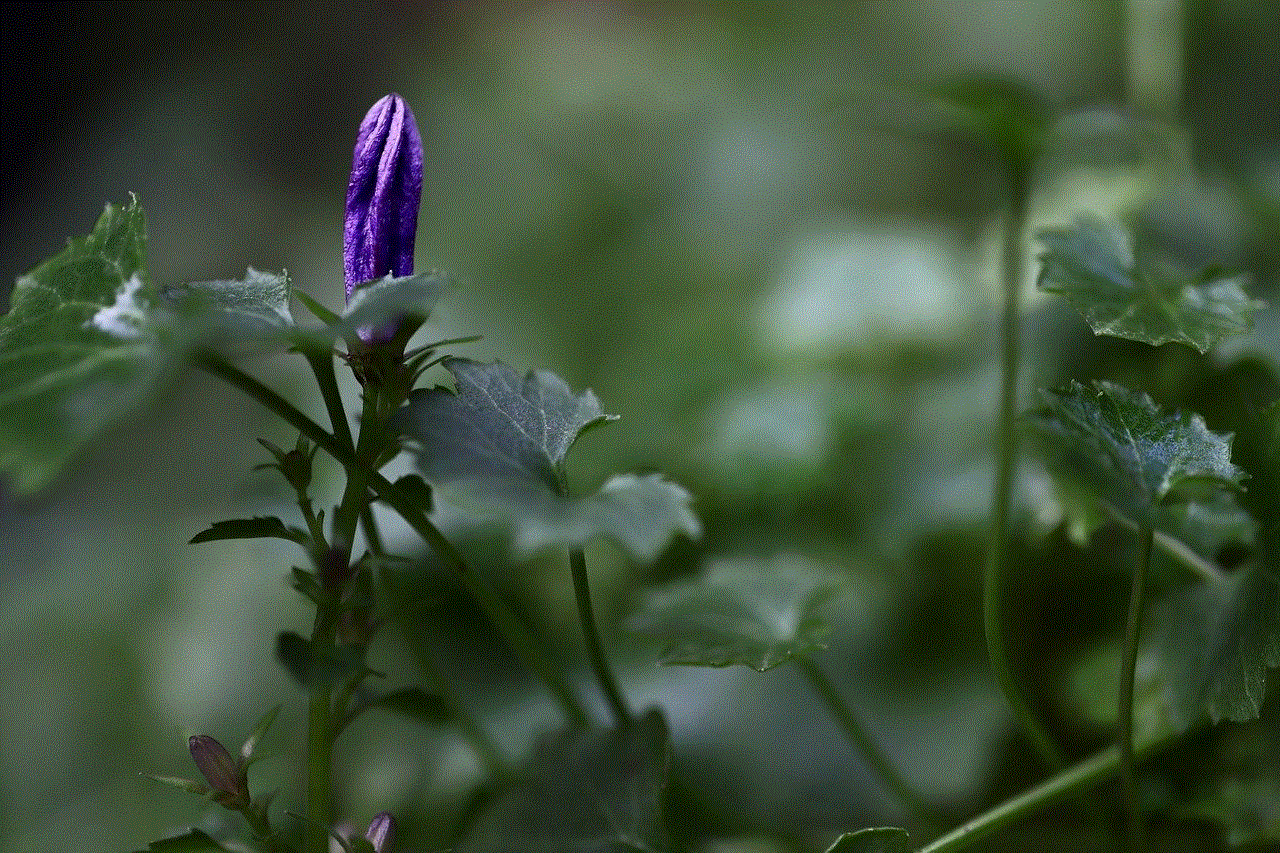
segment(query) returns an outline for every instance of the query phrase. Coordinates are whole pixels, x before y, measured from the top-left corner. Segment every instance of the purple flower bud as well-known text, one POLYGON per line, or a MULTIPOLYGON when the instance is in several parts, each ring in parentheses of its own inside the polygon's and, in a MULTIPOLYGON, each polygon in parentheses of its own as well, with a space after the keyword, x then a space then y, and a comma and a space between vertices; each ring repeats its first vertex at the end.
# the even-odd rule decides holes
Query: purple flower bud
MULTIPOLYGON (((347 193, 344 229, 344 258, 347 300, 358 284, 390 274, 405 276, 413 272, 414 248, 423 177, 423 156, 421 140, 414 115, 403 99, 397 94, 390 94, 375 103, 360 125, 353 157, 353 165, 347 193)), ((386 328, 360 335, 369 343, 391 337, 396 329, 392 322, 389 335, 386 328)))
POLYGON ((217 797, 218 801, 230 808, 236 808, 249 803, 249 796, 246 777, 238 762, 218 740, 206 735, 197 735, 189 737, 189 749, 194 762, 211 787, 222 796, 217 797))
POLYGON ((375 816, 371 822, 367 831, 364 836, 372 845, 376 853, 390 853, 395 834, 395 820, 389 812, 383 812, 375 816))

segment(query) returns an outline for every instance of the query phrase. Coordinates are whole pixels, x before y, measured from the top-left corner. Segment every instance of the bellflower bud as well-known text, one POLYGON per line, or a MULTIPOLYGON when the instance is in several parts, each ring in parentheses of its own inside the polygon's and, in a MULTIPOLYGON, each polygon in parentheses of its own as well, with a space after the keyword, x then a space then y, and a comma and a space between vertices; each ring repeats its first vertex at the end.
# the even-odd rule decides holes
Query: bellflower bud
POLYGON ((383 812, 375 816, 371 822, 365 835, 366 840, 370 842, 376 853, 390 853, 395 834, 395 820, 389 812, 383 812))
POLYGON ((208 735, 196 735, 189 738, 189 750, 195 764, 215 792, 215 799, 227 808, 238 809, 247 807, 250 801, 246 777, 239 763, 220 742, 208 735))
MULTIPOLYGON (((388 275, 405 276, 413 272, 414 248, 423 177, 423 156, 421 139, 414 115, 404 100, 397 94, 390 94, 375 103, 361 123, 357 136, 346 200, 343 245, 347 300, 360 283, 388 275)), ((394 336, 398 323, 393 322, 375 330, 360 329, 360 337, 367 343, 386 342, 394 336)))

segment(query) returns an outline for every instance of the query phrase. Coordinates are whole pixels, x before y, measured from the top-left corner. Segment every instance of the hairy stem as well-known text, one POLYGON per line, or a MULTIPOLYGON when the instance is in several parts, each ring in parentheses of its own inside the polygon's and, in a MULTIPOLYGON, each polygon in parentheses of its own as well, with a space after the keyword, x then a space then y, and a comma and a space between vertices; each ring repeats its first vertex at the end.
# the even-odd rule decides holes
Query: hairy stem
POLYGON ((1009 541, 1012 488, 1018 453, 1017 412, 1017 394, 1020 351, 1020 300, 1024 277, 1023 234, 1026 225, 1029 177, 1025 170, 1010 168, 1009 200, 1004 229, 1002 272, 1004 296, 1002 323, 1002 381, 998 415, 999 450, 990 517, 990 539, 983 586, 983 622, 988 654, 995 678, 1014 716, 1029 742, 1046 765, 1055 771, 1065 766, 1061 754, 1021 691, 1013 672, 1003 631, 1003 587, 1009 541))
POLYGON ((1126 625, 1119 685, 1117 743, 1120 755, 1121 771, 1128 811, 1128 822, 1130 853, 1138 853, 1142 845, 1142 823, 1136 787, 1133 736, 1133 707, 1136 664, 1145 594, 1145 578, 1148 572, 1153 546, 1153 532, 1149 523, 1145 523, 1139 528, 1140 556, 1134 571, 1126 625))
POLYGON ((632 716, 607 658, 600 638, 592 604, 584 552, 581 547, 573 547, 569 552, 575 595, 585 641, 592 668, 617 724, 622 727, 631 723, 632 716))
POLYGON ((276 392, 237 368, 215 353, 205 353, 195 361, 203 369, 241 391, 286 421, 350 471, 358 468, 367 478, 368 486, 400 515, 428 545, 445 565, 460 576, 484 611, 516 654, 541 678, 560 705, 567 719, 574 725, 585 725, 588 718, 580 702, 550 659, 534 641, 528 629, 509 609, 486 579, 468 565, 454 547, 420 510, 413 501, 379 473, 357 458, 355 453, 342 445, 330 434, 276 392))
POLYGON ((884 754, 854 713, 848 706, 820 667, 808 657, 801 655, 792 658, 852 743, 882 782, 895 796, 904 810, 925 825, 931 823, 936 819, 935 810, 913 788, 884 754))

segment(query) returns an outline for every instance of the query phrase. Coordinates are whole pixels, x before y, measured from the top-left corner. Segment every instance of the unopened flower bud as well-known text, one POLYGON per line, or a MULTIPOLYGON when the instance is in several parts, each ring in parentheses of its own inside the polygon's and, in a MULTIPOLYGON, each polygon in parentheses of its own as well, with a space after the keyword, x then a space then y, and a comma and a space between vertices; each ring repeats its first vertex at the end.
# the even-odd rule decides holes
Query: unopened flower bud
POLYGON ((250 802, 246 776, 240 764, 219 741, 207 735, 196 735, 189 738, 189 749, 194 762, 210 786, 217 794, 216 799, 224 806, 235 809, 247 807, 250 802))
POLYGON ((372 845, 376 853, 390 853, 395 835, 395 820, 389 812, 383 812, 375 816, 368 827, 365 837, 372 845))
MULTIPOLYGON (((414 115, 403 99, 397 94, 390 94, 375 103, 366 115, 359 128, 346 200, 344 231, 344 259, 347 300, 358 284, 388 275, 405 276, 413 272, 414 251, 423 175, 423 156, 421 140, 414 115)), ((390 341, 399 325, 394 320, 378 328, 359 330, 360 339, 370 344, 390 341)))

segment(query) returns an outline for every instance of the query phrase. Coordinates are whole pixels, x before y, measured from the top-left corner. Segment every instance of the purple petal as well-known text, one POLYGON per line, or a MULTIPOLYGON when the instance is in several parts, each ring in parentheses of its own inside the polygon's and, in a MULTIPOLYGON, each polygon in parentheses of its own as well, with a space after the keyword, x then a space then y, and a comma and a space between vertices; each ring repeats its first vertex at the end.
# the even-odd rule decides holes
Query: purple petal
POLYGON ((395 820, 389 812, 383 812, 375 816, 371 822, 367 831, 364 836, 372 845, 376 853, 390 853, 395 834, 395 820))

